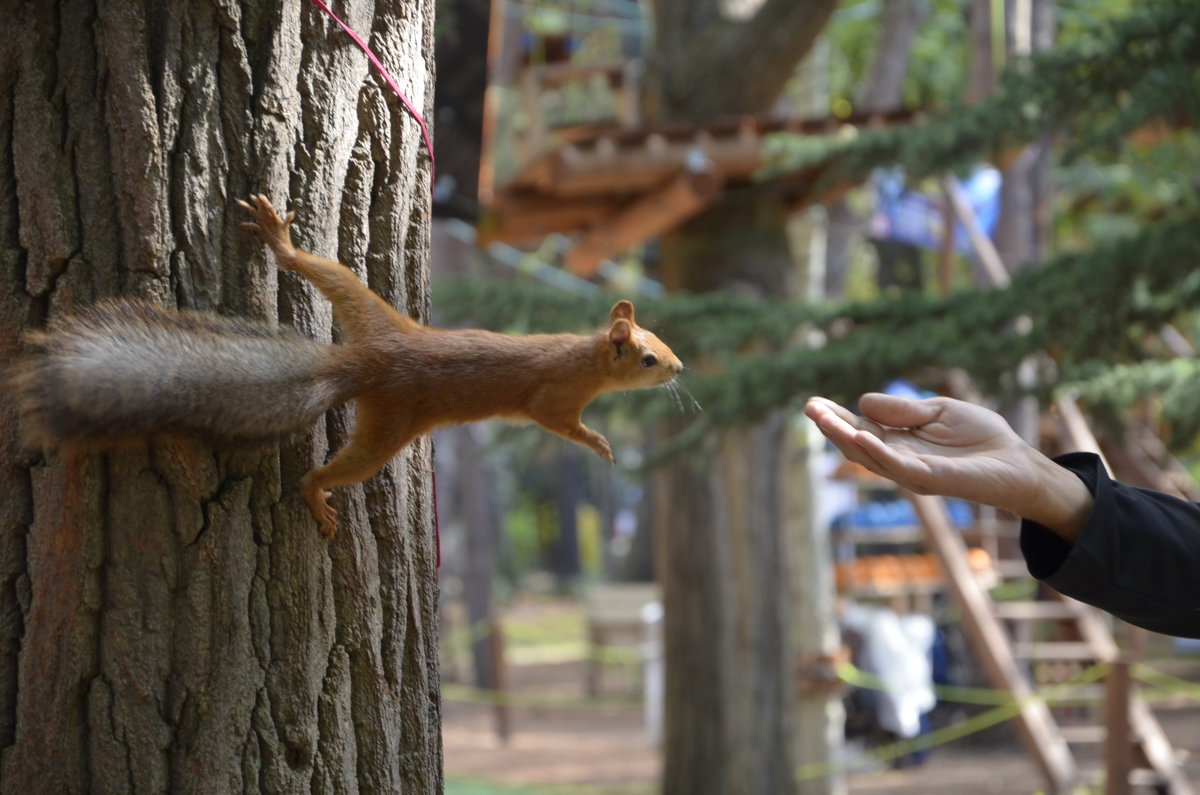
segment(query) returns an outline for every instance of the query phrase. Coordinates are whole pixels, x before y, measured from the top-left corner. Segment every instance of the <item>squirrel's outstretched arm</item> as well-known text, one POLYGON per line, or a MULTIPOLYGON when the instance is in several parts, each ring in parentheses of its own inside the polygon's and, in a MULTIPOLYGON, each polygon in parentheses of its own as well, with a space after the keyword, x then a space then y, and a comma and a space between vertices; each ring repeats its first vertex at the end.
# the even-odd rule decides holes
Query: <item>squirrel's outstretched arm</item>
POLYGON ((332 304, 335 317, 348 343, 363 342, 384 330, 415 328, 417 324, 394 309, 372 291, 344 264, 313 255, 295 247, 290 240, 289 226, 294 217, 293 211, 281 218, 267 197, 255 193, 246 201, 238 200, 239 204, 251 214, 255 221, 242 223, 242 227, 255 231, 274 254, 280 267, 298 273, 313 283, 332 304))
POLYGON ((532 418, 544 428, 569 440, 587 447, 609 463, 615 463, 615 459, 609 442, 604 436, 583 424, 578 413, 557 415, 553 414, 539 414, 531 411, 532 418))

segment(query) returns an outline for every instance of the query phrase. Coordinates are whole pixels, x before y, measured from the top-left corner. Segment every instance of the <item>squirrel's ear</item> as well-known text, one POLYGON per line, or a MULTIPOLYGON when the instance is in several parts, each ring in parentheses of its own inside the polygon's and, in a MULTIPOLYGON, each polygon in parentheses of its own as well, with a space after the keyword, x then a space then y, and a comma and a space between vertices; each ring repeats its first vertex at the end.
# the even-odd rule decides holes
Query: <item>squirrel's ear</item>
POLYGON ((628 320, 631 324, 634 323, 634 305, 628 300, 621 300, 614 305, 610 313, 610 322, 614 322, 619 319, 623 319, 628 320))
POLYGON ((629 341, 632 335, 632 327, 630 321, 624 318, 617 318, 612 324, 608 333, 608 339, 616 347, 618 357, 622 352, 622 346, 629 341))

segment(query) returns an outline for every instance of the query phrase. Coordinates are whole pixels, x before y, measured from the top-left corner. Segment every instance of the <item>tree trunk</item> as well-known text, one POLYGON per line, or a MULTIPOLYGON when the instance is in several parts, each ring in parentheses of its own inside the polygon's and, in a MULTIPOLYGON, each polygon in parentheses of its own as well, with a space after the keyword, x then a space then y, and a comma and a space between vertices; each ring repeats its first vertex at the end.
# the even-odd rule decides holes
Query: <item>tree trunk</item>
MULTIPOLYGON (((696 795, 786 795, 795 791, 794 689, 789 564, 781 511, 782 412, 748 429, 711 438, 705 455, 694 455, 659 477, 654 489, 659 563, 665 608, 664 643, 666 666, 663 792, 696 795)), ((692 122, 734 113, 767 113, 823 28, 836 3, 831 0, 763 0, 734 4, 718 0, 657 0, 653 5, 657 47, 647 78, 646 118, 692 122)), ((792 260, 785 230, 786 212, 779 197, 768 191, 737 191, 663 238, 662 278, 669 291, 702 292, 728 290, 780 299, 795 294, 792 260)))
MULTIPOLYGON (((787 641, 792 623, 786 540, 782 531, 780 473, 784 421, 780 412, 758 426, 711 439, 705 454, 692 455, 663 474, 655 490, 665 611, 664 644, 666 659, 664 793, 782 795, 795 790, 793 657, 787 641)), ((776 296, 790 293, 791 260, 785 235, 782 206, 769 200, 747 201, 741 196, 694 220, 663 240, 663 277, 672 289, 699 291, 726 288, 776 296)))
POLYGON ((559 593, 569 593, 578 587, 582 573, 582 566, 579 533, 578 510, 585 497, 586 473, 583 448, 564 448, 558 454, 554 466, 556 481, 552 497, 557 518, 557 532, 550 549, 551 571, 555 578, 555 587, 559 593))
MULTIPOLYGON (((136 443, 107 454, 38 457, 19 451, 11 405, 5 401, 0 421, 0 792, 439 792, 442 787, 430 445, 422 439, 363 487, 338 490, 341 531, 332 543, 321 538, 299 495, 298 479, 345 439, 347 413, 279 446, 232 450, 163 441, 136 443)), ((260 191, 297 212, 297 244, 351 264, 387 301, 417 316, 427 313, 428 169, 416 127, 346 36, 308 2, 245 4, 230 0, 26 2, 0 8, 0 294, 0 354, 7 363, 18 354, 20 333, 103 297, 118 295, 247 317, 277 318, 318 339, 330 339, 331 310, 312 288, 292 275, 279 277, 260 243, 238 225, 245 218, 233 199, 260 191)), ((345 0, 337 9, 372 44, 420 108, 431 94, 432 1, 345 0)))
POLYGON ((463 426, 442 431, 441 438, 449 440, 454 450, 453 456, 455 489, 439 492, 453 498, 454 506, 449 506, 447 511, 461 531, 462 545, 460 560, 462 568, 461 587, 466 609, 466 635, 470 640, 474 686, 491 690, 498 684, 493 657, 494 642, 488 629, 495 624, 493 597, 496 541, 501 532, 499 515, 492 502, 490 482, 483 460, 483 446, 479 440, 481 427, 463 426))

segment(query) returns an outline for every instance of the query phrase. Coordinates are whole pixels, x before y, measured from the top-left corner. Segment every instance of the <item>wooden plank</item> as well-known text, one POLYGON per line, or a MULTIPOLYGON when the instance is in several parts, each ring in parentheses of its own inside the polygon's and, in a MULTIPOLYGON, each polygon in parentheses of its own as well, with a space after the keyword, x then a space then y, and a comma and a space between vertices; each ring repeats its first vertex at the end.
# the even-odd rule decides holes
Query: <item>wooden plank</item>
POLYGON ((501 68, 505 25, 504 0, 490 0, 487 60, 487 83, 484 94, 480 166, 477 185, 477 197, 484 206, 490 204, 494 196, 496 167, 495 160, 497 126, 501 87, 497 84, 503 76, 501 68))
POLYGON ((1017 643, 1012 650, 1016 659, 1045 661, 1052 660, 1097 661, 1097 651, 1091 644, 1084 642, 1044 642, 1017 643))
MULTIPOLYGON (((1130 723, 1133 737, 1153 769, 1168 784, 1173 795, 1192 795, 1193 790, 1180 769, 1170 742, 1149 707, 1139 695, 1135 694, 1130 705, 1130 723)), ((1104 659, 1114 659, 1119 655, 1119 649, 1105 623, 1096 610, 1073 600, 1065 600, 1077 613, 1076 623, 1083 637, 1104 659)))
POLYGON ((570 200, 543 197, 535 194, 506 194, 498 196, 479 226, 477 240, 482 247, 498 241, 514 244, 556 233, 571 233, 584 229, 598 218, 611 214, 619 207, 619 201, 609 198, 570 200))
MULTIPOLYGON (((698 153, 709 159, 726 181, 750 178, 762 165, 762 138, 756 134, 713 136, 701 129, 691 139, 681 140, 664 139, 654 147, 624 148, 614 138, 600 139, 588 145, 580 144, 560 149, 548 156, 557 159, 556 167, 539 171, 535 188, 558 197, 574 198, 607 194, 634 194, 655 188, 685 167, 698 153)), ((532 173, 524 173, 512 184, 518 187, 531 185, 532 173)))
POLYGON ((1008 692, 1023 704, 1015 720, 1018 734, 1045 779, 1050 791, 1058 793, 1071 792, 1079 780, 1079 772, 1070 750, 1060 733, 1045 703, 1032 698, 1031 687, 1019 668, 1000 622, 992 613, 990 597, 975 579, 967 561, 967 550, 965 544, 949 523, 943 500, 934 496, 907 494, 926 533, 927 543, 938 556, 960 609, 967 638, 994 687, 1008 692))
POLYGON ((1030 580, 1031 576, 1029 573, 1028 566, 1024 560, 1012 559, 1007 558, 994 561, 994 567, 998 575, 1004 580, 1030 580))
POLYGON ((1072 607, 1058 599, 1032 601, 1028 600, 995 602, 993 606, 993 614, 999 618, 1009 620, 1066 620, 1075 618, 1075 612, 1072 607))
POLYGON ((1079 745, 1098 745, 1105 742, 1107 734, 1104 725, 1072 725, 1059 727, 1059 732, 1067 743, 1079 745))
POLYGON ((508 670, 506 662, 505 645, 501 623, 493 617, 489 623, 490 649, 493 678, 493 689, 494 695, 493 712, 497 737, 503 745, 507 745, 511 737, 512 725, 508 701, 508 670))
POLYGON ((620 253, 635 245, 669 230, 707 207, 719 191, 722 180, 710 160, 702 158, 686 167, 662 186, 624 207, 612 216, 594 224, 566 254, 565 263, 569 271, 583 279, 592 276, 604 260, 620 253))
POLYGON ((1105 795, 1130 795, 1129 774, 1133 764, 1130 728, 1130 700, 1132 684, 1128 662, 1122 659, 1112 661, 1107 680, 1107 695, 1105 701, 1105 727, 1106 735, 1104 745, 1105 771, 1105 795))
POLYGON ((1081 411, 1072 397, 1061 394, 1054 404, 1054 408, 1060 420, 1066 437, 1067 445, 1071 449, 1093 453, 1100 457, 1106 471, 1111 474, 1112 470, 1102 451, 1099 443, 1090 429, 1081 411))

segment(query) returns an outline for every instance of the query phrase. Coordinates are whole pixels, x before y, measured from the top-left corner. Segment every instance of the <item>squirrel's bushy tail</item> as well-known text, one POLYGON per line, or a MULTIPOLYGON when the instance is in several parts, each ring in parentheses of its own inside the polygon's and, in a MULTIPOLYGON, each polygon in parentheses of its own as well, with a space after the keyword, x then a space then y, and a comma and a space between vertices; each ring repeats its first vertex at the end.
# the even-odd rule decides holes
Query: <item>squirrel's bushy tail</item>
POLYGON ((67 317, 28 337, 28 355, 17 368, 12 383, 21 417, 21 432, 27 444, 46 450, 68 444, 113 442, 167 433, 188 433, 223 439, 264 439, 307 427, 329 408, 350 398, 335 349, 309 340, 289 329, 195 312, 170 310, 140 301, 109 301, 95 306, 82 315, 67 317))

